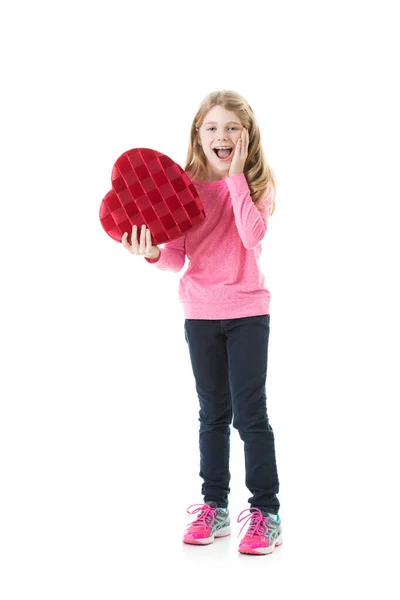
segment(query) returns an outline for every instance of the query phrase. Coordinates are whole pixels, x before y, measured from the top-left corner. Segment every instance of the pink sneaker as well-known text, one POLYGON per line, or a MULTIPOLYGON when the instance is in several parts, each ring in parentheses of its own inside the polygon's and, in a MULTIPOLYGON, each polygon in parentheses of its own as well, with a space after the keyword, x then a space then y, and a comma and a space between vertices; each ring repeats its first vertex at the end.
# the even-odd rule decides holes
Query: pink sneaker
POLYGON ((199 513, 196 519, 188 525, 184 533, 183 542, 189 544, 206 545, 212 543, 215 538, 229 536, 231 532, 229 512, 227 508, 219 508, 214 501, 207 504, 195 504, 188 507, 187 512, 191 514, 199 513), (198 507, 191 511, 189 509, 195 506, 198 507))
POLYGON ((263 514, 261 510, 257 508, 244 509, 239 515, 237 522, 241 521, 247 517, 240 518, 243 513, 248 512, 247 518, 240 531, 239 535, 250 518, 251 520, 248 529, 246 533, 241 540, 239 544, 239 552, 246 554, 269 554, 273 552, 275 548, 282 544, 282 530, 280 517, 276 514, 277 520, 267 513, 263 514))

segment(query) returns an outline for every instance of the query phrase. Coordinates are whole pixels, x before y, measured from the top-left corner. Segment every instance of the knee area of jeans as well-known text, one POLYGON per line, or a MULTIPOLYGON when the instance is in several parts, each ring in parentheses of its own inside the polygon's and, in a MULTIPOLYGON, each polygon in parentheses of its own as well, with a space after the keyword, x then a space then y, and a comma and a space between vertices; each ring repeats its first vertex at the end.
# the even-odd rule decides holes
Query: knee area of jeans
POLYGON ((216 420, 214 421, 199 419, 200 425, 200 431, 204 432, 209 431, 211 431, 221 429, 225 431, 226 430, 229 434, 231 421, 225 420, 216 420))
POLYGON ((214 427, 225 426, 229 426, 232 422, 232 418, 233 414, 231 409, 227 409, 227 410, 218 414, 207 411, 201 410, 199 412, 199 421, 202 427, 214 427))
POLYGON ((245 422, 239 422, 234 419, 232 425, 239 433, 241 437, 243 433, 244 434, 249 433, 267 432, 273 435, 273 430, 270 424, 268 419, 249 420, 245 422))

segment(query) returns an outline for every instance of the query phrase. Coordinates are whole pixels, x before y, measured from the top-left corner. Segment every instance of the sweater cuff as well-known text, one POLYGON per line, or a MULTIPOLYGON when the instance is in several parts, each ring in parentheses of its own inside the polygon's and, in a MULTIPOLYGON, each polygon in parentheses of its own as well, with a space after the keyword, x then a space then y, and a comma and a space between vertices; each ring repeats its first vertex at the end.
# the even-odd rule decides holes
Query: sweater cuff
POLYGON ((163 250, 159 249, 160 250, 160 254, 159 254, 158 258, 154 259, 151 259, 147 257, 144 257, 146 261, 152 264, 158 263, 160 260, 162 255, 162 251, 163 250))

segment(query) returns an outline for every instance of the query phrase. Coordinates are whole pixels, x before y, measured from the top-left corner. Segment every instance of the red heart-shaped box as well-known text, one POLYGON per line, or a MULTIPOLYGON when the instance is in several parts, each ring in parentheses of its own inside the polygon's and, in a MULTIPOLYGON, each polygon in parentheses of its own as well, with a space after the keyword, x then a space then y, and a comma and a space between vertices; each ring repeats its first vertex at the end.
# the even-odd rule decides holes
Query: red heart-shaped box
POLYGON ((167 156, 155 150, 146 148, 135 148, 123 153, 114 164, 111 177, 112 188, 102 200, 100 208, 100 219, 102 227, 111 238, 121 243, 122 234, 128 231, 128 240, 131 244, 132 225, 137 225, 138 242, 140 238, 141 227, 144 223, 151 233, 153 246, 178 238, 205 218, 205 211, 197 191, 190 179, 180 166, 167 156))

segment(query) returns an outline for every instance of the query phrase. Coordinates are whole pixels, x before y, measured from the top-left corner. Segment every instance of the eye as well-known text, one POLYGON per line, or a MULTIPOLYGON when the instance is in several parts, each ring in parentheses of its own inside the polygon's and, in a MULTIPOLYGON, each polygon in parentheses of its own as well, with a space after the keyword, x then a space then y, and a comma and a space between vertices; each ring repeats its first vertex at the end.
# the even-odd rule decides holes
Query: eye
MULTIPOLYGON (((233 129, 237 130, 239 128, 232 126, 227 129, 233 129)), ((206 129, 208 131, 212 129, 215 129, 215 127, 211 127, 206 129)))

